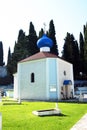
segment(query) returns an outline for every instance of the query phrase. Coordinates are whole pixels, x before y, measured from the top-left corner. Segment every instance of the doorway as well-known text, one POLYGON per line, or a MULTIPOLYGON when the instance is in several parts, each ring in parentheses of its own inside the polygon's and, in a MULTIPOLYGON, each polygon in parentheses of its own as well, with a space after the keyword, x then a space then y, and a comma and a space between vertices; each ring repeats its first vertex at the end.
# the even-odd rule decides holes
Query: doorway
POLYGON ((65 99, 68 99, 69 97, 68 85, 65 85, 65 99))

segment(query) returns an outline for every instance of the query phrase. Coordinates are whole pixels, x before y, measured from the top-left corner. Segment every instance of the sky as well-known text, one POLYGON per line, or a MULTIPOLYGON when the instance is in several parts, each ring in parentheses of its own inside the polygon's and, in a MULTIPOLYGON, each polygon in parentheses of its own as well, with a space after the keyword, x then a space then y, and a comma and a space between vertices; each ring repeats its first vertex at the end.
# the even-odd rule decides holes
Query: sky
POLYGON ((19 31, 22 28, 26 35, 28 35, 29 29, 29 23, 32 21, 38 36, 38 34, 41 28, 44 28, 43 22, 44 23, 46 24, 46 30, 48 30, 50 20, 53 19, 56 33, 56 37, 60 54, 61 56, 61 52, 63 48, 64 42, 64 38, 66 37, 66 33, 68 32, 74 35, 75 38, 78 42, 79 40, 79 33, 82 32, 83 34, 83 25, 86 25, 87 19, 87 0, 0 0, 0 42, 1 40, 3 44, 4 58, 5 64, 7 61, 8 50, 9 46, 11 48, 11 52, 13 52, 14 45, 17 40, 19 31))

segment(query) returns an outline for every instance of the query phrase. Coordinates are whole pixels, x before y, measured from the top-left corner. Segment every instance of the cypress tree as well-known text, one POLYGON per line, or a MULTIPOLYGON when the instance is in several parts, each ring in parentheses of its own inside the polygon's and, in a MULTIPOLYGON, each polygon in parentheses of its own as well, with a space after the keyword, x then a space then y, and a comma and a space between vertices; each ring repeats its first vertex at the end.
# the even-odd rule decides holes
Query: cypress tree
POLYGON ((11 60, 12 56, 10 46, 8 52, 7 64, 9 64, 11 60))
POLYGON ((12 71, 13 69, 13 73, 17 72, 17 63, 21 60, 27 57, 28 53, 27 48, 27 39, 23 30, 22 29, 20 30, 19 31, 17 42, 15 42, 14 51, 12 54, 12 61, 11 63, 13 67, 12 71))
POLYGON ((72 47, 71 34, 67 32, 67 34, 64 40, 64 44, 62 54, 62 58, 67 61, 71 63, 72 63, 73 52, 72 51, 72 47))
POLYGON ((7 68, 8 74, 10 74, 11 76, 12 72, 12 65, 11 67, 12 56, 11 51, 9 46, 8 53, 7 64, 7 68))
POLYGON ((3 62, 3 45, 1 41, 0 42, 0 66, 2 66, 6 63, 3 62))
POLYGON ((77 41, 75 40, 73 34, 67 33, 67 35, 66 35, 64 44, 62 54, 62 58, 67 61, 73 64, 74 71, 74 75, 75 79, 76 77, 79 73, 79 50, 77 41))
POLYGON ((39 38, 41 38, 43 36, 44 32, 43 28, 41 28, 41 30, 39 32, 39 38))
POLYGON ((49 28, 48 35, 53 41, 53 43, 54 43, 52 48, 51 49, 51 53, 56 54, 54 55, 59 55, 58 50, 58 45, 57 44, 55 34, 56 36, 55 28, 53 20, 51 20, 49 24, 49 28))
POLYGON ((9 84, 12 83, 13 83, 13 67, 14 67, 12 63, 12 55, 10 47, 9 46, 8 52, 7 65, 7 71, 8 75, 7 76, 9 80, 9 84))
POLYGON ((84 57, 86 61, 87 59, 87 25, 86 23, 86 27, 84 35, 84 57))
POLYGON ((39 50, 36 43, 37 43, 38 38, 37 37, 36 32, 34 26, 32 22, 30 22, 29 31, 28 39, 27 46, 28 51, 29 55, 30 56, 38 52, 39 50))
POLYGON ((74 77, 76 80, 79 75, 80 66, 79 65, 79 49, 77 41, 75 40, 73 43, 73 65, 74 73, 74 77))
POLYGON ((84 34, 84 72, 87 76, 87 25, 86 23, 84 34))
POLYGON ((79 47, 80 60, 80 65, 79 63, 80 68, 80 72, 84 73, 84 39, 82 33, 80 31, 79 39, 80 49, 79 47))

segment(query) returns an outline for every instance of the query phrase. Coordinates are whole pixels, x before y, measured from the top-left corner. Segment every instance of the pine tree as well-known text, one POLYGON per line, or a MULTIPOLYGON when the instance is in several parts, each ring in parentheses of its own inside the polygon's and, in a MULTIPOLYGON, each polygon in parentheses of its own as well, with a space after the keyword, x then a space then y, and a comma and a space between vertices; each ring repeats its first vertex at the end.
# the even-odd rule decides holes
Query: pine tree
POLYGON ((51 20, 49 24, 49 29, 48 33, 49 39, 50 37, 53 41, 53 47, 51 49, 51 53, 55 54, 56 55, 60 54, 58 52, 58 45, 57 44, 55 34, 56 36, 55 28, 53 20, 51 20))

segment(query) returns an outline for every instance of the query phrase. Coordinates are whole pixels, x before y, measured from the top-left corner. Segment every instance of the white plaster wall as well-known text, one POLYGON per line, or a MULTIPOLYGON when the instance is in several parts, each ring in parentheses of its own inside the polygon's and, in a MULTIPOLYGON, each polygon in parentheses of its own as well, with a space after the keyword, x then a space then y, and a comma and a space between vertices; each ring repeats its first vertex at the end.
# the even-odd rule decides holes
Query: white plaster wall
POLYGON ((18 78, 17 80, 18 76, 17 78, 17 73, 15 73, 14 76, 14 98, 17 99, 18 99, 18 78))
MULTIPOLYGON (((54 86, 56 86, 56 90, 57 94, 56 95, 58 99, 61 99, 61 88, 63 85, 64 80, 71 80, 72 82, 72 84, 70 90, 70 92, 72 88, 74 93, 73 78, 73 68, 72 64, 69 63, 61 59, 57 58, 45 58, 47 59, 42 59, 38 60, 30 61, 19 63, 18 64, 18 89, 14 91, 18 91, 15 93, 18 94, 19 98, 21 97, 21 99, 31 99, 46 100, 50 99, 50 97, 51 95, 53 99, 55 97, 55 93, 50 93, 50 88, 54 86), (35 73, 35 82, 33 83, 31 83, 31 73, 35 73), (64 75, 64 71, 66 71, 66 76, 64 75)), ((17 81, 16 82, 17 84, 17 81)), ((16 96, 17 98, 17 95, 16 96)))
POLYGON ((58 99, 62 98, 61 97, 61 88, 63 85, 64 80, 71 80, 72 81, 72 85, 69 87, 71 87, 69 91, 71 91, 73 88, 73 94, 74 92, 73 78, 73 68, 72 64, 69 63, 61 59, 57 59, 58 73, 57 72, 58 78, 56 79, 60 80, 57 82, 59 83, 58 86, 59 86, 58 91, 58 99), (64 70, 66 73, 66 75, 64 75, 64 70))
POLYGON ((32 61, 19 63, 18 68, 18 81, 19 91, 20 89, 19 94, 22 99, 37 99, 41 100, 39 99, 43 100, 47 98, 46 95, 46 60, 44 59, 39 59, 41 60, 36 60, 32 61), (31 83, 31 73, 34 73, 35 75, 35 82, 33 83, 31 83))

